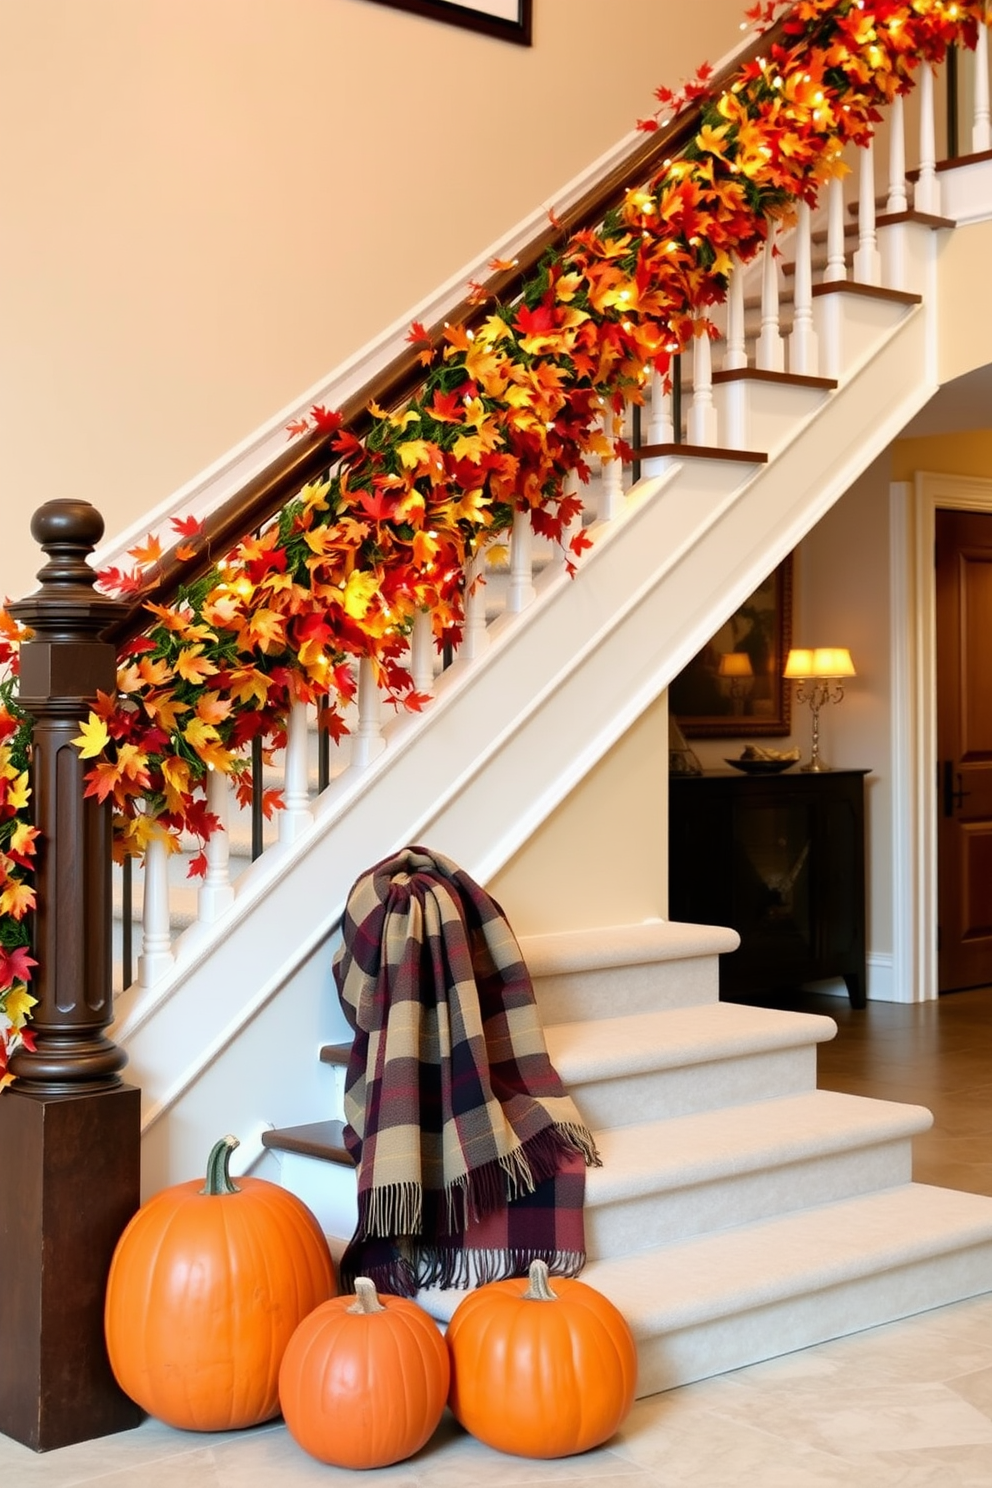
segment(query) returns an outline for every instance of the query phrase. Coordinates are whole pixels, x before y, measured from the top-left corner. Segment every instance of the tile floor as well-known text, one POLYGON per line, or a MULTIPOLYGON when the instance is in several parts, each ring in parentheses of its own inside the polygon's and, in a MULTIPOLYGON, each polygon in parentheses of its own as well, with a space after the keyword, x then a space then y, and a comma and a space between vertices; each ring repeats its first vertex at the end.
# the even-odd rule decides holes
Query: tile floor
MULTIPOLYGON (((992 1298, 990 1294, 639 1401, 615 1439, 583 1457, 537 1462, 504 1456, 467 1437, 447 1416, 426 1448, 412 1461, 365 1474, 362 1480, 395 1488, 511 1488, 517 1484, 593 1485, 597 1488, 883 1488, 992 1488, 992 1298)), ((828 1011, 841 1025, 837 1040, 821 1048, 820 1085, 927 1104, 935 1111, 935 1130, 926 1137, 915 1177, 990 1194, 992 1113, 992 989, 985 988, 920 1008, 875 1003, 859 1015, 835 998, 797 1002, 808 1011, 828 1011)), ((355 1481, 355 1474, 318 1464, 297 1448, 281 1422, 247 1432, 205 1436, 181 1433, 149 1420, 135 1431, 39 1455, 0 1435, 0 1488, 285 1488, 355 1481)))

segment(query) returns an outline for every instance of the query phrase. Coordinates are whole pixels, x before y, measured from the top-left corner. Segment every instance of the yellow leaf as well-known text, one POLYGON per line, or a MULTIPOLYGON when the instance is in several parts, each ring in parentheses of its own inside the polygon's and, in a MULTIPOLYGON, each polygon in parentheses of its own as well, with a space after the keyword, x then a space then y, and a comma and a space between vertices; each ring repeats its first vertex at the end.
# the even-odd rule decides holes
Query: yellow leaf
POLYGON ((14 1028, 20 1030, 25 1026, 30 1008, 36 1005, 37 1000, 28 993, 25 984, 15 983, 5 999, 4 1010, 10 1022, 14 1028))
POLYGON ((199 751, 201 747, 207 744, 216 742, 219 738, 217 730, 213 725, 200 718, 193 718, 186 726, 183 731, 183 738, 187 740, 195 750, 199 751))
POLYGON ((26 771, 15 777, 6 798, 7 805, 16 812, 22 810, 26 807, 31 795, 31 790, 28 783, 29 779, 28 772, 26 771))
POLYGON ((95 758, 103 753, 109 741, 109 735, 105 722, 90 711, 89 718, 80 725, 81 733, 71 741, 79 750, 81 758, 95 758))
POLYGON ((379 589, 379 580, 376 574, 354 570, 347 581, 342 600, 344 610, 351 618, 358 619, 364 618, 372 601, 379 589))
POLYGON ((397 453, 404 467, 411 470, 415 470, 422 465, 430 463, 431 459, 437 454, 437 446, 431 442, 422 439, 405 441, 397 446, 397 453))

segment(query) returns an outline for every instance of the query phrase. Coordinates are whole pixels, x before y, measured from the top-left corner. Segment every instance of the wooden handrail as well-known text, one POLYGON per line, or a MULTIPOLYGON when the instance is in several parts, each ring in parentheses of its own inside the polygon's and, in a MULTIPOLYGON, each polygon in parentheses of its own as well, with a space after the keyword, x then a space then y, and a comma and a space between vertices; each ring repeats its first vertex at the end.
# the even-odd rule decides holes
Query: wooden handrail
MULTIPOLYGON (((521 250, 510 267, 487 278, 480 295, 465 298, 427 331, 431 344, 440 344, 447 324, 460 324, 471 330, 490 314, 492 302, 512 302, 539 266, 545 254, 579 230, 595 226, 622 204, 630 187, 648 180, 667 159, 685 148, 697 134, 704 109, 712 96, 727 86, 747 63, 762 55, 783 34, 784 18, 757 37, 709 80, 706 95, 687 104, 670 123, 645 136, 645 140, 521 250)), ((315 429, 299 438, 261 473, 206 517, 202 531, 195 539, 183 538, 147 571, 143 587, 128 599, 128 611, 104 637, 119 647, 147 628, 146 605, 173 603, 180 587, 196 580, 245 536, 269 520, 309 481, 319 476, 337 461, 331 434, 315 429)), ((416 348, 401 353, 339 407, 343 427, 361 439, 372 424, 371 402, 389 410, 410 399, 427 376, 416 348)))

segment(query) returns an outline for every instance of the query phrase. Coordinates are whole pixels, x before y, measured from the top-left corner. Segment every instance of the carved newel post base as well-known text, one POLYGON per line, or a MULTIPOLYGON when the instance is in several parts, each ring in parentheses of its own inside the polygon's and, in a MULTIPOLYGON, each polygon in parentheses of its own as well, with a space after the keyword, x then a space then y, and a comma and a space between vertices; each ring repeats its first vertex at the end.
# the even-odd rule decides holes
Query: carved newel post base
POLYGON ((120 1083, 126 1056, 106 1035, 113 1016, 111 928, 111 821, 109 808, 85 797, 85 766, 72 742, 99 691, 113 693, 116 673, 115 649, 100 638, 126 607, 97 594, 87 558, 102 535, 104 521, 88 502, 53 500, 35 514, 30 528, 47 556, 38 591, 10 608, 35 634, 21 647, 20 702, 33 719, 31 782, 36 824, 40 831, 36 876, 34 1016, 35 1051, 20 1050, 9 1062, 17 1081, 0 1095, 0 1249, 5 1277, 0 1290, 0 1431, 39 1451, 134 1427, 142 1414, 113 1381, 103 1340, 103 1298, 113 1247, 139 1202, 139 1091, 120 1083))

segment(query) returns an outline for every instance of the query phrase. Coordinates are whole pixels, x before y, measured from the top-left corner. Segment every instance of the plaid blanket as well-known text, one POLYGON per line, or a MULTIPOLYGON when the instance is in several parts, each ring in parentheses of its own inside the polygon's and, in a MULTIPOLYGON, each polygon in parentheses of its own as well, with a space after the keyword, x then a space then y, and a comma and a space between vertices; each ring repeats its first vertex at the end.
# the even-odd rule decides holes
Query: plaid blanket
POLYGON ((526 1272, 531 1260, 542 1257, 557 1274, 574 1275, 584 1263, 583 1202, 586 1164, 599 1164, 596 1146, 549 1061, 530 979, 518 945, 499 906, 455 863, 422 847, 410 847, 375 866, 354 884, 348 899, 334 974, 345 1013, 355 1032, 345 1088, 346 1143, 358 1167, 358 1226, 340 1266, 344 1283, 368 1274, 380 1289, 410 1295, 423 1285, 466 1287, 526 1272))

